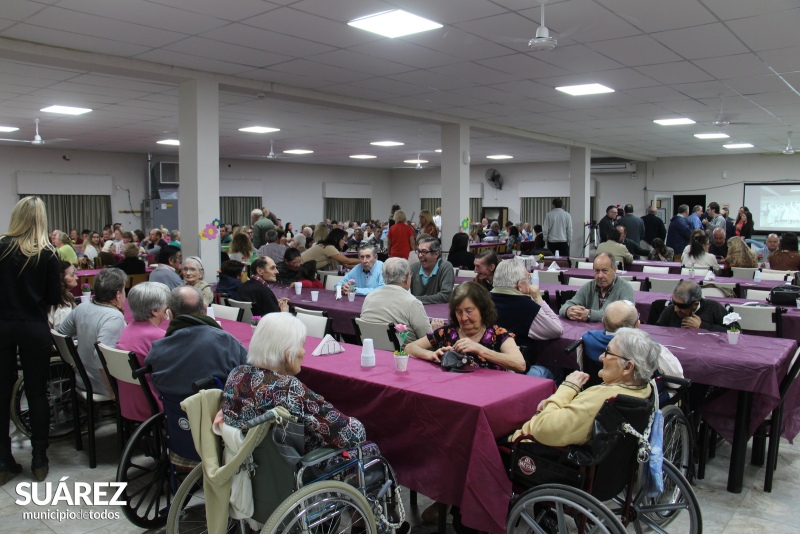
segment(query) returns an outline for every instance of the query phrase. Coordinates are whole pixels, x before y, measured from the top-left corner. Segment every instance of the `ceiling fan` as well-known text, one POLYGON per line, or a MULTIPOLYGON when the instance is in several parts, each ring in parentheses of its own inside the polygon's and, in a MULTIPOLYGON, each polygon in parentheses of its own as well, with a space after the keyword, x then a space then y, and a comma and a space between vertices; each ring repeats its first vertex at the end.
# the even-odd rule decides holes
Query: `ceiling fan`
POLYGON ((421 153, 418 152, 416 159, 408 160, 405 161, 409 163, 413 163, 413 165, 407 166, 398 166, 393 168, 406 168, 418 170, 424 169, 423 163, 428 163, 428 161, 421 159, 421 153))
POLYGON ((795 154, 795 152, 791 144, 791 137, 793 133, 792 131, 788 131, 787 134, 787 145, 785 149, 781 152, 785 155, 791 155, 795 154))
POLYGON ((540 0, 541 8, 541 24, 537 30, 535 37, 529 40, 528 45, 530 49, 535 51, 550 50, 556 47, 558 42, 556 38, 550 36, 550 31, 545 24, 545 0, 540 0))
MULTIPOLYGON (((0 138, 0 141, 15 142, 29 143, 35 145, 44 145, 45 141, 44 140, 39 133, 39 120, 38 116, 35 120, 35 134, 33 139, 31 140, 20 139, 0 138)), ((53 141, 59 141, 63 139, 58 139, 53 141)))
POLYGON ((280 154, 276 154, 274 151, 274 146, 273 141, 274 140, 270 139, 270 152, 266 155, 262 154, 254 155, 242 155, 242 157, 254 157, 270 159, 272 160, 287 157, 286 155, 280 154))

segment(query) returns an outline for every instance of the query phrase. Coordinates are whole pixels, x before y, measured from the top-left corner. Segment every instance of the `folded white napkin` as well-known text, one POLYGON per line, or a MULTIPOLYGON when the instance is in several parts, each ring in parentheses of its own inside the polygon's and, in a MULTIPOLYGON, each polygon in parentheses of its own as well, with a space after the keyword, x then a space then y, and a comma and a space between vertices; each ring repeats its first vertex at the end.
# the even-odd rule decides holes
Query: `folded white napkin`
POLYGON ((705 281, 710 281, 715 280, 716 277, 714 273, 710 270, 708 270, 704 278, 705 281))
POLYGON ((319 345, 315 349, 312 353, 312 356, 318 356, 334 354, 344 352, 344 350, 340 343, 333 338, 330 334, 327 334, 321 341, 319 345))
POLYGON ((554 260, 550 265, 547 270, 550 271, 557 271, 559 270, 559 266, 558 265, 554 260))

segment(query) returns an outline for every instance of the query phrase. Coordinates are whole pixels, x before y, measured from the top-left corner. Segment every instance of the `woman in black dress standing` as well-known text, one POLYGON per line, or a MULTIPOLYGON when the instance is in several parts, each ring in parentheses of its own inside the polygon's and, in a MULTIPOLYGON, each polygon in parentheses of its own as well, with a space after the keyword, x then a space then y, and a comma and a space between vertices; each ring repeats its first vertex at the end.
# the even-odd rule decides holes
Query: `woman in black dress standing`
POLYGON ((4 302, 0 310, 0 408, 0 429, 2 442, 0 446, 0 486, 21 472, 22 468, 11 455, 11 441, 8 435, 10 402, 13 387, 17 379, 17 353, 25 376, 25 392, 28 400, 32 434, 31 441, 33 450, 31 469, 36 480, 43 481, 48 473, 47 451, 50 424, 49 405, 46 393, 52 344, 48 324, 48 309, 60 303, 61 287, 59 260, 48 239, 47 220, 44 204, 38 197, 28 196, 19 201, 12 212, 8 230, 0 238, 0 301, 4 302))

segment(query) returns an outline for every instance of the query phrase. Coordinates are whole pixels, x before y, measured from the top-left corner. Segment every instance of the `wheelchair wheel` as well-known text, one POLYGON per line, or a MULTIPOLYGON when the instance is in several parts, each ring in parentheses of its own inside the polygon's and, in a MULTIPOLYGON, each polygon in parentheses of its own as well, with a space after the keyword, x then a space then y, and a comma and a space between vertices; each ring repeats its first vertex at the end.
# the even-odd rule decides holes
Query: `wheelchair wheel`
POLYGON ((375 534, 377 530, 374 516, 365 497, 354 488, 346 483, 335 481, 322 481, 303 487, 284 500, 270 517, 262 530, 262 534, 282 534, 287 533, 320 534, 332 532, 344 533, 375 534))
POLYGON ((510 534, 552 534, 578 531, 599 534, 623 534, 627 531, 618 518, 611 513, 598 499, 579 489, 559 484, 545 484, 525 491, 517 500, 508 516, 506 532, 510 534))
POLYGON ((167 514, 172 495, 170 480, 170 469, 164 424, 165 415, 160 413, 151 417, 137 428, 126 444, 117 471, 116 482, 127 482, 124 498, 127 504, 122 507, 123 513, 132 523, 141 528, 159 528, 167 523, 167 514))
MULTIPOLYGON (((205 503, 203 488, 203 471, 202 464, 198 464, 185 478, 178 489, 172 502, 168 516, 166 534, 199 534, 208 532, 207 525, 205 503)), ((239 532, 240 522, 229 518, 226 533, 231 534, 239 532)))
POLYGON ((671 462, 690 483, 693 478, 693 438, 690 424, 688 419, 681 409, 674 404, 661 409, 664 421, 663 442, 663 448, 664 458, 671 462))
POLYGON ((669 531, 690 534, 702 534, 702 520, 700 507, 695 494, 689 483, 679 470, 666 459, 663 463, 663 472, 664 492, 656 498, 646 498, 640 490, 633 500, 632 505, 636 513, 633 521, 636 532, 642 532, 642 526, 648 527, 656 532, 666 532, 665 527, 669 525, 669 531))
MULTIPOLYGON (((50 409, 50 439, 56 439, 64 437, 74 432, 72 392, 72 370, 59 358, 54 358, 50 360, 49 375, 47 385, 47 396, 50 409)), ((31 437, 31 431, 27 397, 24 386, 24 375, 20 375, 12 392, 11 417, 17 429, 27 437, 31 437)), ((85 413, 80 416, 85 420, 85 413)))

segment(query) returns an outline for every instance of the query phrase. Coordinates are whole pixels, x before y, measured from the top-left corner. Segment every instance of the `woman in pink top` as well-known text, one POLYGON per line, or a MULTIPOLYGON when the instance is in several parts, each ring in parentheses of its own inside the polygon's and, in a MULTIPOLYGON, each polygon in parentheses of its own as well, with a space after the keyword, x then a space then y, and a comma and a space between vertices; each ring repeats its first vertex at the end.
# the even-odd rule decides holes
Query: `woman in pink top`
MULTIPOLYGON (((124 328, 117 344, 117 349, 134 352, 142 366, 154 340, 161 339, 165 336, 165 329, 161 328, 162 323, 168 319, 167 301, 170 291, 166 285, 156 282, 144 282, 133 287, 128 296, 128 301, 135 320, 124 328)), ((140 387, 128 383, 118 382, 119 400, 121 412, 124 418, 136 421, 145 421, 152 415, 151 409, 143 392, 140 387)), ((164 409, 149 377, 146 377, 160 410, 164 409)))

